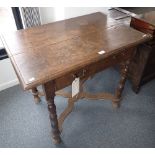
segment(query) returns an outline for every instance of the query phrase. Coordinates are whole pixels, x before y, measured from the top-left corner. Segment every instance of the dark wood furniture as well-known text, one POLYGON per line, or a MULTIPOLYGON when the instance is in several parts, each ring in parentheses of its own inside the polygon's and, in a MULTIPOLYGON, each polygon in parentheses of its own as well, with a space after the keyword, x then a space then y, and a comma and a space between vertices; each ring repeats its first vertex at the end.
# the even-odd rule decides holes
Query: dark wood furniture
POLYGON ((43 95, 37 90, 37 86, 42 85, 44 94, 47 101, 53 136, 54 143, 61 143, 60 132, 62 129, 62 124, 67 115, 72 111, 74 104, 79 98, 100 99, 108 99, 112 100, 113 106, 118 107, 120 103, 121 96, 126 79, 130 61, 133 56, 135 47, 139 44, 151 39, 150 36, 126 26, 119 24, 112 19, 101 13, 92 14, 65 20, 36 27, 9 33, 3 34, 3 42, 10 58, 17 75, 24 90, 32 89, 33 94, 36 102, 40 101, 39 95, 43 95), (92 94, 83 91, 82 86, 86 79, 103 70, 111 66, 114 66, 119 64, 121 69, 121 78, 117 89, 114 95, 107 93, 102 93, 92 94), (54 102, 54 97, 58 94, 68 98, 68 106, 57 120, 56 106, 54 102), (69 93, 65 93, 60 90, 71 84, 76 77, 80 77, 80 92, 73 97, 69 93))
POLYGON ((116 20, 118 23, 122 23, 126 25, 130 26, 135 29, 142 32, 147 34, 151 34, 153 37, 154 38, 150 41, 144 44, 142 44, 138 46, 136 54, 130 66, 128 76, 132 84, 132 89, 133 87, 134 92, 138 93, 142 85, 146 83, 155 78, 155 38, 155 11, 153 11, 146 13, 138 15, 136 14, 121 8, 111 8, 108 13, 108 16, 116 20))
POLYGON ((133 88, 135 92, 138 92, 141 86, 147 82, 155 78, 155 11, 152 11, 150 12, 135 16, 136 17, 131 17, 131 22, 130 26, 142 32, 147 34, 151 34, 153 38, 152 39, 152 40, 144 44, 140 45, 137 49, 137 51, 136 56, 131 64, 131 67, 129 72, 130 78, 131 79, 133 84, 133 88))

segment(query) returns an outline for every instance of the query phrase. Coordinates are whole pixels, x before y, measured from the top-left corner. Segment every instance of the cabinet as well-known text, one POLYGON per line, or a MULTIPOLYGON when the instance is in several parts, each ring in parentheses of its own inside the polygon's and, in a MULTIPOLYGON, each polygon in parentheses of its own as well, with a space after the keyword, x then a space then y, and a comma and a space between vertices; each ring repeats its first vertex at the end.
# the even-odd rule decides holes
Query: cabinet
POLYGON ((131 12, 125 10, 121 8, 113 8, 109 10, 109 17, 111 17, 118 21, 118 25, 119 23, 123 23, 134 28, 135 29, 144 33, 149 33, 153 37, 151 41, 145 43, 138 46, 136 52, 135 56, 132 62, 131 63, 128 76, 132 84, 133 91, 136 93, 138 93, 142 85, 143 85, 151 80, 155 78, 155 11, 152 11, 138 15, 131 12), (119 15, 119 18, 115 16, 118 15, 119 15), (119 12, 122 12, 122 15, 120 16, 121 13, 119 12), (114 13, 115 15, 114 17, 113 15, 114 13))

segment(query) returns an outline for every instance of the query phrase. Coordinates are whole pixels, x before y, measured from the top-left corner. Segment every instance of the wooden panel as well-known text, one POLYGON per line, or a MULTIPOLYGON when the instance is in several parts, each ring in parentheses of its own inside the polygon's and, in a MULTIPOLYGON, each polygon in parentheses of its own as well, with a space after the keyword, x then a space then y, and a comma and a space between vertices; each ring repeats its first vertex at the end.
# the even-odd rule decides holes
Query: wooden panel
POLYGON ((32 28, 30 28, 23 30, 16 31, 12 33, 7 33, 9 32, 3 33, 3 35, 7 44, 8 50, 7 52, 12 55, 20 53, 25 53, 29 50, 39 48, 43 48, 43 47, 73 38, 77 36, 82 36, 92 32, 94 32, 99 29, 102 29, 110 27, 116 25, 117 23, 116 21, 110 18, 107 18, 107 16, 103 14, 98 12, 99 13, 95 13, 79 17, 69 19, 61 21, 55 22, 32 28))
POLYGON ((130 26, 142 32, 147 33, 154 35, 155 35, 155 26, 152 25, 140 19, 135 19, 137 18, 133 17, 132 16, 130 26))
POLYGON ((144 22, 149 24, 150 25, 155 26, 155 11, 152 11, 148 12, 138 15, 138 18, 144 21, 144 22))

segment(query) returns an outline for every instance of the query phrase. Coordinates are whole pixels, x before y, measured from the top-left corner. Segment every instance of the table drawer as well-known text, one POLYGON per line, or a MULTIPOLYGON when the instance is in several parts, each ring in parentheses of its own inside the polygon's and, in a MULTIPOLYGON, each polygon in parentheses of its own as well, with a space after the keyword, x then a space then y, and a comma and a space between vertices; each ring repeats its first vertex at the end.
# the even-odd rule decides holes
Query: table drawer
POLYGON ((120 52, 111 56, 109 56, 103 59, 91 64, 81 68, 75 71, 73 71, 61 77, 56 79, 55 81, 56 85, 56 90, 59 90, 64 88, 72 84, 72 82, 75 78, 76 77, 80 77, 80 79, 87 78, 103 70, 116 64, 118 64, 127 60, 133 55, 134 49, 132 48, 133 49, 123 50, 120 52))

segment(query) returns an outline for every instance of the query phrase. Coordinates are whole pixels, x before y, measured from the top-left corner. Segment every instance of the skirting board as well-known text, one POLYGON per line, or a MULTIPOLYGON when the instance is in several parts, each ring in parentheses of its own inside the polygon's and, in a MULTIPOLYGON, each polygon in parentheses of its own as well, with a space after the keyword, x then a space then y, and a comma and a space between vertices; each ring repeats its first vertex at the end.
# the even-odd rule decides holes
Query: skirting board
POLYGON ((19 83, 18 79, 16 79, 2 84, 0 84, 0 91, 2 91, 3 90, 11 87, 19 84, 19 83))

